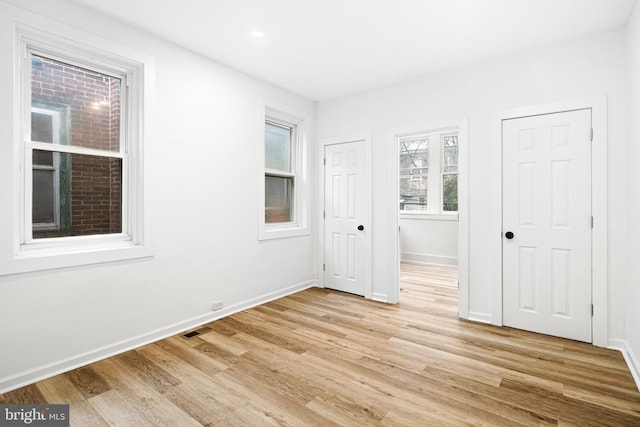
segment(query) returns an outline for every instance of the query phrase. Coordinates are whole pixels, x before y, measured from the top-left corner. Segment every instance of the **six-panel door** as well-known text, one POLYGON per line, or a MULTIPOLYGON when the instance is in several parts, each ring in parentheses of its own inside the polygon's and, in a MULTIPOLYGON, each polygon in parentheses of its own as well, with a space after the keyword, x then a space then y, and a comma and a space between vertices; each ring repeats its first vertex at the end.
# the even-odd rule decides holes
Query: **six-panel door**
POLYGON ((582 110, 503 120, 503 321, 504 325, 551 335, 591 342, 591 136, 591 109, 582 110))

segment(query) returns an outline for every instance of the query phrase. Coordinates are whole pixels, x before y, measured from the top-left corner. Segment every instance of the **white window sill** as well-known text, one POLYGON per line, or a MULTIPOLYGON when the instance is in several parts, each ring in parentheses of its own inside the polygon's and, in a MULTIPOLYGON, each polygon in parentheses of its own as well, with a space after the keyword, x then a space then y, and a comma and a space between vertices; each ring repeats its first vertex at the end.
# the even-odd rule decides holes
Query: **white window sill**
POLYGON ((310 235, 310 231, 308 227, 301 227, 296 224, 292 223, 284 223, 280 224, 271 224, 261 227, 260 231, 259 240, 266 240, 283 238, 303 236, 310 235))
POLYGON ((77 245, 68 245, 53 247, 46 247, 26 246, 17 251, 10 261, 0 267, 0 276, 53 269, 88 265, 150 257, 154 256, 147 247, 133 244, 129 241, 116 241, 77 245))
POLYGON ((453 221, 458 221, 458 212, 443 214, 419 213, 414 213, 400 212, 400 219, 423 220, 453 221))

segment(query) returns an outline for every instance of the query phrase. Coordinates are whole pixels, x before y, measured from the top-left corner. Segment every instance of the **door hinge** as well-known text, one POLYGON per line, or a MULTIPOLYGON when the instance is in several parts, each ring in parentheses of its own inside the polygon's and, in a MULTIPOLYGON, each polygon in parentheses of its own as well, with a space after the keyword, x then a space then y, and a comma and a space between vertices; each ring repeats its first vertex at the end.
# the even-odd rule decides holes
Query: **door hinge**
POLYGON ((323 264, 323 272, 324 272, 326 268, 326 264, 323 264))
POLYGON ((593 229, 594 225, 594 219, 592 215, 591 217, 591 229, 593 229))
POLYGON ((326 158, 323 158, 323 165, 326 166, 326 158))
POLYGON ((323 211, 323 219, 326 219, 326 211, 323 211))
POLYGON ((590 130, 590 141, 593 141, 594 132, 592 127, 590 130))
POLYGON ((594 304, 591 304, 591 315, 593 318, 594 312, 594 304))

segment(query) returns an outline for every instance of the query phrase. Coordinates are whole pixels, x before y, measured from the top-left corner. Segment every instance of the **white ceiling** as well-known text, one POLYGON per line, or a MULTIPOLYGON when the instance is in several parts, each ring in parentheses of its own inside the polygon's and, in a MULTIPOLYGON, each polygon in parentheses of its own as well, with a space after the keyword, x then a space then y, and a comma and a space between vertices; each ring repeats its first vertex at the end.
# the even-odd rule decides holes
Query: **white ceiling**
POLYGON ((127 22, 238 70, 285 88, 313 100, 323 100, 373 88, 423 74, 621 26, 629 19, 636 0, 190 0, 68 0, 87 6, 127 22), (253 38, 250 33, 257 30, 265 33, 263 38, 253 38))

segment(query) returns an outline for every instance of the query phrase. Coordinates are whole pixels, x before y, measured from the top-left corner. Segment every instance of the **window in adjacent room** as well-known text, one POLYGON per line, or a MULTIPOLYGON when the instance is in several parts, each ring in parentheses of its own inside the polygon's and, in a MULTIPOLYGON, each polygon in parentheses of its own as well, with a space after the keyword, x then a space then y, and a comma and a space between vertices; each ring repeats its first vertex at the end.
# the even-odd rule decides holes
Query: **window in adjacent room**
POLYGON ((443 143, 442 178, 442 210, 446 212, 456 212, 458 209, 458 135, 446 135, 442 137, 443 143))
POLYGON ((442 214, 456 213, 458 209, 457 179, 458 175, 458 135, 452 131, 441 131, 406 135, 399 138, 399 190, 400 202, 399 207, 401 213, 442 214))

